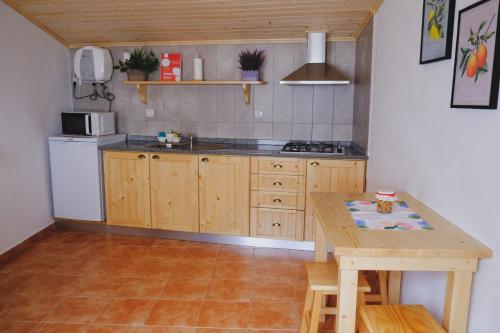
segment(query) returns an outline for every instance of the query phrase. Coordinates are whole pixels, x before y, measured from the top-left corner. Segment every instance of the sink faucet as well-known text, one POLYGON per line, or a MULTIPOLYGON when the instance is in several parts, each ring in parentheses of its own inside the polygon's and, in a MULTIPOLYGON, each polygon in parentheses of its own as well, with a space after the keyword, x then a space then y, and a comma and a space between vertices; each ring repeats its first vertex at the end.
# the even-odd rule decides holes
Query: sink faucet
POLYGON ((190 140, 190 148, 192 151, 193 147, 193 137, 191 134, 189 138, 190 140))

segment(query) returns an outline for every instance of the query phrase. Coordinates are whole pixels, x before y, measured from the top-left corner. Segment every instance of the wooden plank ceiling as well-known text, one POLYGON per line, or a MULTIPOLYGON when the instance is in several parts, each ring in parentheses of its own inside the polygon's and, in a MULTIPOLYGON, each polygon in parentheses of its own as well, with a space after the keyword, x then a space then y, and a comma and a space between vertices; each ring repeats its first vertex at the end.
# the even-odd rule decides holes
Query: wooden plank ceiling
POLYGON ((381 4, 383 0, 107 0, 3 0, 7 4, 65 45, 69 47, 77 47, 90 44, 107 46, 128 45, 227 43, 256 42, 305 41, 306 31, 327 31, 329 40, 355 40, 381 4))

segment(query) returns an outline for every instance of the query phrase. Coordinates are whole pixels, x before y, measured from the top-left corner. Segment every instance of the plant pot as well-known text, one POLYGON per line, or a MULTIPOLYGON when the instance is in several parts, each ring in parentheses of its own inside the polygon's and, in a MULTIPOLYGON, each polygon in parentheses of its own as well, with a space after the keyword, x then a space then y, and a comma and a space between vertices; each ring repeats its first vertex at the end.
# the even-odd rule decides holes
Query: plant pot
POLYGON ((147 81, 148 79, 148 73, 145 72, 140 70, 127 70, 127 74, 129 82, 130 81, 147 81))
POLYGON ((241 80, 246 81, 258 81, 259 79, 259 71, 241 71, 241 80))

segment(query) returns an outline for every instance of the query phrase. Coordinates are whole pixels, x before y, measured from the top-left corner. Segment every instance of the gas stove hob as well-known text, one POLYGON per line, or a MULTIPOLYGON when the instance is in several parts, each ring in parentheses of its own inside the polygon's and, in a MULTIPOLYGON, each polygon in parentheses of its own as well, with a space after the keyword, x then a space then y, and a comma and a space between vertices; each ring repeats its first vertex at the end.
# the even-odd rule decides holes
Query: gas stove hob
POLYGON ((289 142, 283 146, 280 152, 290 154, 314 154, 337 155, 346 155, 346 147, 340 144, 324 143, 295 142, 289 142))

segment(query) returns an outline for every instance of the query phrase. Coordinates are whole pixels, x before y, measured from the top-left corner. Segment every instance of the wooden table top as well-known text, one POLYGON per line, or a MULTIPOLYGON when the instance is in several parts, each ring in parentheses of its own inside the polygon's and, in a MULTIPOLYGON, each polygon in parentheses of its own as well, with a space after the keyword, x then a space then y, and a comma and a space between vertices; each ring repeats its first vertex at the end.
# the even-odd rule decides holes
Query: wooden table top
POLYGON ((375 193, 351 194, 319 193, 311 193, 311 197, 314 207, 314 213, 322 227, 327 240, 333 243, 334 255, 363 256, 407 257, 430 258, 492 258, 492 251, 487 247, 408 194, 404 193, 398 193, 398 199, 406 202, 412 210, 418 214, 434 228, 433 230, 374 230, 358 228, 354 222, 345 204, 345 200, 375 200, 375 193))

